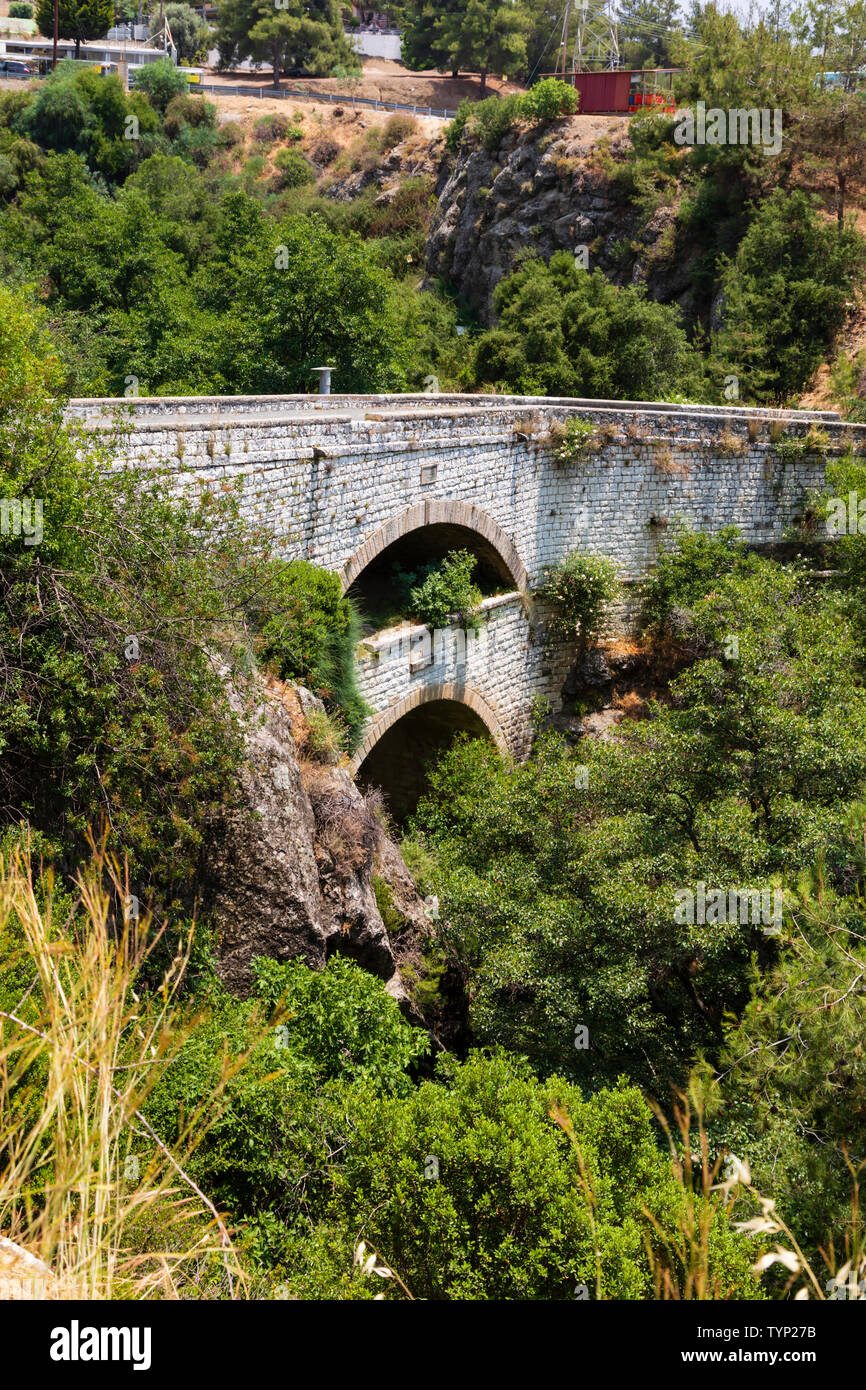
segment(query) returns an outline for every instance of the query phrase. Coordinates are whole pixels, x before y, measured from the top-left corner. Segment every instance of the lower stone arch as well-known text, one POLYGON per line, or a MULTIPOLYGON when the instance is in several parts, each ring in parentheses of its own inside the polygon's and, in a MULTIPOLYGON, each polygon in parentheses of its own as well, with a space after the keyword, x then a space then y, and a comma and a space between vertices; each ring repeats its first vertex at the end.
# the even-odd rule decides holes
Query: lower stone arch
POLYGON ((409 508, 380 527, 369 536, 339 571, 344 594, 367 566, 386 548, 410 533, 426 527, 441 524, 459 526, 476 532, 494 548, 513 578, 516 589, 522 593, 528 593, 529 581, 525 567, 512 540, 495 520, 475 504, 447 498, 430 498, 409 508))
POLYGON ((427 703, 449 701, 467 706, 482 721, 500 752, 505 756, 509 751, 508 743, 495 710, 476 687, 452 681, 447 681, 421 687, 375 716, 351 761, 351 771, 356 774, 364 761, 386 732, 404 716, 427 703))

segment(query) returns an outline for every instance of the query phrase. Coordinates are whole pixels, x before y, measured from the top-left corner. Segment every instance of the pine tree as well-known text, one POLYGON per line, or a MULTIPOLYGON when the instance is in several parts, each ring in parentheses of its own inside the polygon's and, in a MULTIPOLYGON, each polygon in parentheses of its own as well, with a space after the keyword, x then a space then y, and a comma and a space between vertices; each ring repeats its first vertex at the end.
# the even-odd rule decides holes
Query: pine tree
MULTIPOLYGON (((79 57, 81 43, 91 39, 104 37, 114 22, 114 0, 58 0, 58 37, 65 39, 73 39, 75 43, 75 58, 79 57)), ((54 0, 39 0, 35 16, 38 29, 42 36, 52 38, 54 31, 54 0)))
POLYGON ((274 87, 279 85, 281 70, 294 74, 327 75, 337 64, 354 68, 356 61, 343 32, 340 9, 337 0, 222 0, 218 14, 217 42, 223 67, 247 57, 261 61, 267 59, 272 63, 274 87))
POLYGON ((429 64, 456 76, 462 69, 481 73, 481 96, 485 94, 487 74, 492 72, 513 75, 525 66, 527 34, 530 18, 526 6, 518 0, 458 0, 417 0, 406 12, 407 25, 403 40, 403 51, 406 62, 417 69, 429 64))

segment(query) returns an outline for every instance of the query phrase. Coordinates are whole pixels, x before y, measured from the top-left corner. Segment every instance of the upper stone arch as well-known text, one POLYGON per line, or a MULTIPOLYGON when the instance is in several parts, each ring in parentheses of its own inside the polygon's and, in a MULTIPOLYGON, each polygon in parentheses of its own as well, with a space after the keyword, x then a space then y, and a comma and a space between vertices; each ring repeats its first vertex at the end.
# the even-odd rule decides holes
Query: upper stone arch
POLYGON ((454 499, 430 498, 409 508, 371 533, 339 571, 343 592, 347 590, 370 563, 390 545, 415 531, 434 525, 452 525, 473 531, 483 538, 495 551, 513 579, 515 588, 522 593, 528 592, 529 580, 525 567, 512 540, 492 517, 474 504, 454 499))

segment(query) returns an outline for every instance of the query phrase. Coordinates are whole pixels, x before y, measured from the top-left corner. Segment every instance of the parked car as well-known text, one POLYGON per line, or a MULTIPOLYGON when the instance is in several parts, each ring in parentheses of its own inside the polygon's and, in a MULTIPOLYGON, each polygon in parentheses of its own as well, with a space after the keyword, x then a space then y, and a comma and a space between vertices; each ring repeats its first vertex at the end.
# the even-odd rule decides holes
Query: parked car
POLYGON ((28 77, 33 75, 33 67, 23 60, 4 60, 0 62, 0 77, 28 77))

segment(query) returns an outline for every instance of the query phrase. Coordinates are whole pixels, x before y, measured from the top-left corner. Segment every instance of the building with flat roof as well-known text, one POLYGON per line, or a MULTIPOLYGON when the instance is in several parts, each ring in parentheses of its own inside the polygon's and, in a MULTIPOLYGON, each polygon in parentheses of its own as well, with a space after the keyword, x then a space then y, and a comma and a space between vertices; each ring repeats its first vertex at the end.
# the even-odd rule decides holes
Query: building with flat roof
MULTIPOLYGON (((82 61, 102 65, 110 64, 131 69, 159 60, 166 56, 164 51, 142 43, 105 39, 81 41, 78 57, 82 61)), ((53 39, 35 35, 26 37, 7 37, 0 40, 0 58, 29 60, 50 63, 53 55, 53 39)), ((74 40, 59 39, 58 44, 58 56, 62 59, 76 57, 74 40)))

